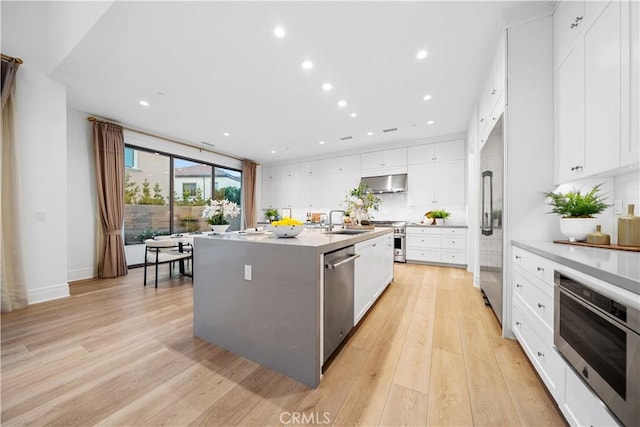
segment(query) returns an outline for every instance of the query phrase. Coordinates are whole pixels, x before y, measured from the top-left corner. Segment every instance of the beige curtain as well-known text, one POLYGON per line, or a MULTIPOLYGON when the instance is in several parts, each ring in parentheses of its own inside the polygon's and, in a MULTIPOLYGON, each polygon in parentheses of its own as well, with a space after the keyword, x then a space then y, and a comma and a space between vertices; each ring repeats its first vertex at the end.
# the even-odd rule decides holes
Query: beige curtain
POLYGON ((242 183, 243 197, 242 206, 244 213, 245 228, 256 227, 257 224, 255 208, 255 197, 256 175, 256 163, 246 160, 242 160, 242 183))
POLYGON ((18 183, 16 169, 17 164, 14 141, 14 119, 13 102, 15 86, 15 77, 20 63, 14 60, 6 60, 2 57, 2 86, 1 90, 2 122, 0 161, 1 168, 0 203, 0 260, 1 312, 7 312, 24 307, 28 304, 26 285, 23 273, 23 261, 21 253, 20 236, 20 218, 18 214, 18 183))
POLYGON ((102 278, 117 277, 127 275, 127 265, 124 252, 124 243, 122 237, 122 228, 124 216, 124 179, 125 175, 124 160, 124 140, 122 127, 114 124, 95 121, 93 126, 94 154, 96 172, 97 196, 102 226, 102 238, 104 245, 99 249, 98 276, 102 278))

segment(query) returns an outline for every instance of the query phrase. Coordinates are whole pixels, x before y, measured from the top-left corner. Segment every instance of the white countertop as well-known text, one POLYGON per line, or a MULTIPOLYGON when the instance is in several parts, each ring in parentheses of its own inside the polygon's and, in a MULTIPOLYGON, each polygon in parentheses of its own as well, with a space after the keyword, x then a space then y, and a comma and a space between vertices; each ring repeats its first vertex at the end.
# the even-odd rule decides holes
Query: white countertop
POLYGON ((389 233, 393 233, 393 228, 387 227, 375 227, 375 229, 358 234, 336 234, 326 233, 321 229, 305 229, 297 236, 290 238, 279 238, 272 233, 252 234, 226 233, 211 235, 206 233, 199 236, 205 239, 211 239, 241 242, 246 242, 293 246, 317 248, 323 252, 334 250, 389 233))
POLYGON ((640 252, 636 252, 562 244, 544 241, 512 241, 513 245, 574 269, 640 295, 640 252))
POLYGON ((451 225, 444 223, 446 224, 440 225, 435 225, 420 223, 407 223, 406 226, 409 227, 418 227, 439 228, 468 228, 468 226, 466 225, 451 225))

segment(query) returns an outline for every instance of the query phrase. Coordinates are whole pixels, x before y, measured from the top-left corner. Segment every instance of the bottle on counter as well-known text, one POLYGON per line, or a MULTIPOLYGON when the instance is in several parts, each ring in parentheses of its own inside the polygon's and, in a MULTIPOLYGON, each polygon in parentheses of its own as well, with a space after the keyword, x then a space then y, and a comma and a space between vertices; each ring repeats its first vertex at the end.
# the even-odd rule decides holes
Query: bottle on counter
POLYGON ((634 214, 634 204, 628 204, 628 214, 620 217, 618 220, 618 245, 623 246, 631 246, 640 247, 640 217, 635 215, 634 214))
POLYGON ((596 231, 588 234, 587 238, 587 242, 592 244, 603 245, 610 245, 610 235, 601 232, 601 225, 596 225, 596 231))

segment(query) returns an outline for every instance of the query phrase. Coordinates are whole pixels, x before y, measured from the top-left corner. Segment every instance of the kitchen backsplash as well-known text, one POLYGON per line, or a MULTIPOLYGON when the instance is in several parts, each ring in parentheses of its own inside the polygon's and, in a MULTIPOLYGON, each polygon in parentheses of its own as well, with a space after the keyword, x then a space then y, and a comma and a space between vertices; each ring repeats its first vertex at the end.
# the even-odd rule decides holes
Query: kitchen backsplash
POLYGON ((635 212, 637 216, 640 212, 640 171, 636 171, 626 174, 618 175, 614 177, 592 177, 564 184, 558 187, 555 191, 564 192, 573 189, 588 191, 595 185, 602 184, 601 191, 606 197, 606 203, 612 205, 598 216, 603 232, 611 235, 612 244, 617 242, 617 226, 618 218, 627 213, 628 205, 633 203, 636 207, 635 212))
MULTIPOLYGON (((408 206, 407 201, 407 192, 403 193, 397 193, 379 194, 381 201, 379 210, 370 212, 375 220, 407 221, 417 223, 422 221, 426 212, 430 210, 444 209, 452 214, 446 221, 446 224, 453 225, 467 225, 467 214, 465 206, 449 206, 445 205, 441 206, 408 206)), ((304 221, 306 217, 306 210, 293 208, 292 211, 292 217, 304 221)), ((313 211, 328 213, 330 209, 319 209, 313 211)))

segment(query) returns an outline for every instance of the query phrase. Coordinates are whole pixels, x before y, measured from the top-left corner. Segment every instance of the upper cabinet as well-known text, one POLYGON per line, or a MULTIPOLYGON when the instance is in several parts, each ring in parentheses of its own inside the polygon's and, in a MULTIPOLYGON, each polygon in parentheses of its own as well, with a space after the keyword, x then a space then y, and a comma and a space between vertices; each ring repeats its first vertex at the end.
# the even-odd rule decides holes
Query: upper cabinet
POLYGON ((629 95, 633 72, 637 79, 638 69, 632 70, 630 64, 630 47, 633 43, 630 29, 633 24, 629 17, 630 5, 628 1, 583 2, 561 1, 554 14, 555 84, 555 108, 556 183, 560 184, 579 178, 613 170, 626 163, 630 153, 636 150, 636 156, 632 163, 638 163, 637 148, 630 144, 629 123, 638 120, 630 115, 630 107, 637 93, 629 95))
MULTIPOLYGON (((630 12, 627 17, 630 29, 629 60, 630 64, 629 83, 630 84, 629 99, 624 98, 625 92, 623 92, 623 106, 628 101, 630 108, 629 121, 628 125, 630 137, 626 138, 623 132, 621 152, 621 164, 624 166, 637 163, 640 158, 640 2, 633 0, 630 4, 630 12)), ((626 123, 623 120, 623 131, 624 131, 626 123)), ((623 73, 623 83, 626 77, 623 73)), ((625 21, 622 25, 626 25, 625 21)))
POLYGON ((499 38, 492 57, 491 67, 479 100, 479 125, 480 145, 484 144, 500 116, 504 111, 506 64, 506 47, 504 33, 502 33, 499 38))
POLYGON ((408 151, 407 155, 409 164, 418 164, 435 161, 456 160, 465 160, 465 143, 463 139, 454 141, 408 147, 408 151))
POLYGON ((324 174, 340 173, 349 172, 360 171, 360 155, 349 155, 351 156, 346 156, 330 158, 322 160, 322 170, 324 174))
POLYGON ((465 144, 463 140, 409 147, 408 152, 409 163, 408 170, 408 195, 407 202, 409 206, 441 207, 448 205, 463 205, 465 201, 465 144))
POLYGON ((386 168, 393 168, 402 167, 407 165, 407 148, 394 149, 365 153, 360 156, 360 166, 362 170, 386 168))
POLYGON ((304 162, 300 164, 301 173, 304 177, 304 175, 318 175, 322 174, 322 162, 323 161, 319 160, 304 162))

